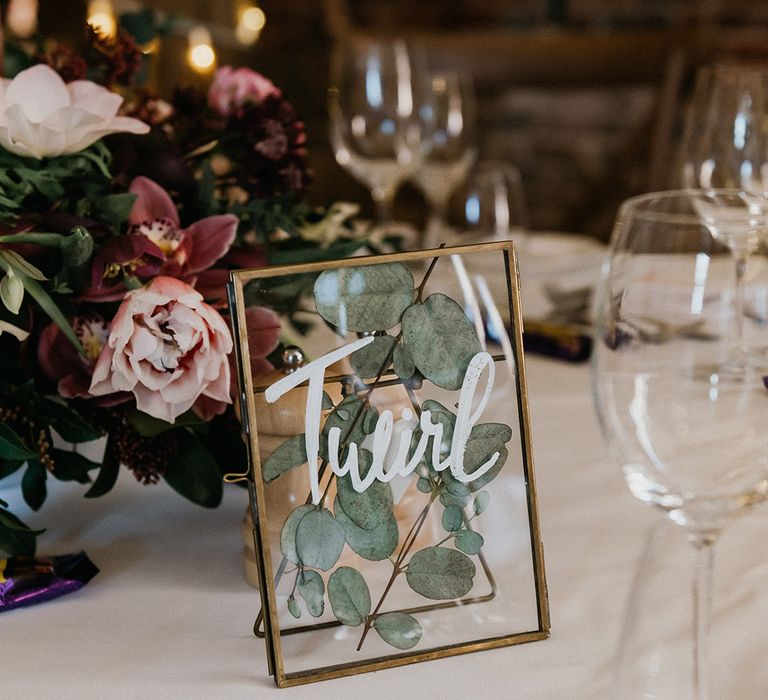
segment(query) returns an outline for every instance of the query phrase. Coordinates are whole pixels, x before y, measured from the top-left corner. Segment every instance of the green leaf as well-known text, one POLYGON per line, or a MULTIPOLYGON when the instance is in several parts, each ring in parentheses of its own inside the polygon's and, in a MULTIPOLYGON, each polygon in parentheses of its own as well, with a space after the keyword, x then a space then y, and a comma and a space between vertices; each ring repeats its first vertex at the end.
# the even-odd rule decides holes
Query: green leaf
POLYGON ((123 222, 127 220, 137 198, 137 195, 129 192, 125 193, 105 195, 94 202, 94 214, 97 219, 107 225, 114 230, 117 230, 123 222))
POLYGON ((284 523, 281 531, 280 542, 280 547, 283 554, 288 560, 294 564, 299 565, 300 561, 296 545, 296 533, 299 523, 305 515, 315 508, 311 505, 301 505, 292 511, 284 523))
POLYGON ((453 532, 459 530, 463 523, 463 511, 458 505, 450 505, 445 508, 442 517, 442 527, 448 532, 453 532))
POLYGON ((456 390, 461 388, 466 370, 472 357, 483 349, 472 324, 460 306, 452 299, 440 293, 430 295, 423 303, 412 304, 404 313, 402 319, 403 338, 409 349, 416 366, 426 379, 445 389, 456 390))
MULTIPOLYGON (((24 460, 0 460, 0 479, 4 479, 14 473, 24 464, 24 460)), ((1 502, 0 506, 3 505, 1 502)))
MULTIPOLYGON (((346 475, 337 479, 338 501, 341 508, 344 512, 358 527, 368 530, 372 530, 386 521, 392 512, 393 502, 392 490, 390 484, 375 480, 361 493, 354 490, 350 476, 346 475)), ((362 449, 360 453, 360 472, 363 477, 367 472, 365 462, 369 467, 373 457, 369 451, 362 449)))
POLYGON ((0 423, 0 458, 11 460, 23 460, 32 459, 38 456, 38 453, 28 448, 17 434, 6 423, 0 423))
POLYGON ((375 377, 384 372, 391 362, 395 338, 388 335, 376 337, 371 343, 356 351, 350 355, 350 362, 355 373, 362 379, 371 378, 375 377))
MULTIPOLYGON (((472 498, 470 494, 468 494, 461 496, 450 493, 448 490, 444 489, 440 494, 439 498, 440 502, 444 507, 448 507, 452 505, 455 505, 463 509, 465 507, 471 502, 472 498)), ((443 474, 446 481, 453 478, 447 470, 443 474)))
POLYGON ((508 451, 504 444, 512 438, 512 431, 507 425, 496 423, 476 424, 471 431, 464 455, 464 472, 471 475, 492 456, 495 452, 499 452, 499 456, 493 467, 477 479, 466 484, 472 492, 478 491, 492 481, 500 472, 508 457, 508 451))
POLYGON ((138 410, 131 411, 128 416, 128 420, 132 427, 143 437, 153 437, 174 428, 201 425, 205 422, 191 409, 176 418, 173 424, 138 410))
POLYGON ((414 591, 427 598, 434 600, 445 600, 461 598, 471 590, 476 569, 474 564, 464 553, 443 547, 429 547, 415 553, 411 558, 406 571, 406 578, 409 585, 414 591))
POLYGON ((212 508, 218 506, 222 500, 223 482, 222 475, 214 458, 200 440, 193 433, 181 429, 178 433, 179 439, 179 449, 175 458, 169 462, 163 477, 170 486, 181 495, 193 502, 204 507, 212 508))
POLYGON ((334 408, 334 403, 330 396, 327 392, 323 391, 321 409, 324 410, 330 410, 334 408))
POLYGON ((393 364, 395 373, 402 379, 410 379, 413 375, 416 369, 414 360, 407 345, 401 341, 395 348, 393 356, 393 364))
POLYGON ((360 626, 371 612, 371 601, 369 589, 365 581, 359 572, 350 567, 339 567, 330 577, 328 583, 328 595, 334 615, 343 625, 360 626))
POLYGON ((308 567, 328 570, 335 565, 343 549, 345 541, 345 533, 343 527, 338 523, 328 509, 318 509, 314 508, 299 521, 295 534, 296 549, 300 563, 308 567))
POLYGON ((324 597, 325 587, 323 579, 317 572, 309 570, 302 570, 298 578, 297 589, 307 605, 308 612, 314 617, 320 617, 324 611, 324 597))
POLYGON ((323 271, 314 284, 314 296, 317 310, 326 321, 343 330, 360 331, 386 330, 398 324, 403 313, 412 304, 414 291, 413 275, 407 267, 400 263, 385 263, 366 266, 357 266, 323 271))
POLYGON ((32 530, 14 515, 4 508, 0 508, 0 550, 10 556, 34 555, 36 547, 36 537, 46 530, 32 530))
POLYGON ((385 642, 398 649, 405 650, 412 648, 419 642, 422 636, 422 629, 418 621, 410 615, 402 612, 391 612, 378 615, 373 622, 373 626, 380 636, 385 642))
POLYGON ((44 282, 47 278, 43 272, 23 258, 23 257, 13 250, 5 248, 0 250, 0 257, 7 265, 8 272, 12 270, 32 279, 44 282))
POLYGON ((486 491, 481 491, 475 496, 473 508, 476 515, 480 515, 482 513, 486 510, 489 503, 490 498, 490 494, 486 491))
POLYGON ((30 461, 22 479, 22 494, 29 507, 36 511, 41 507, 47 496, 47 489, 46 485, 47 473, 45 468, 40 462, 36 461, 30 461))
POLYGON ((394 514, 390 513, 387 519, 372 529, 364 529, 357 526, 346 514, 341 507, 337 496, 334 502, 334 511, 337 522, 343 527, 347 543, 354 552, 365 559, 371 561, 380 561, 389 557, 396 549, 399 539, 398 525, 394 514))
POLYGON ((375 430, 379 418, 379 414, 376 408, 369 405, 365 410, 362 421, 363 425, 362 424, 363 432, 367 435, 372 434, 375 430))
POLYGON ((77 453, 58 449, 54 449, 50 452, 54 462, 52 474, 55 478, 61 481, 75 481, 82 484, 90 483, 89 471, 98 468, 100 465, 92 461, 77 453))
POLYGON ((101 432, 87 423, 79 414, 69 407, 49 399, 43 399, 41 408, 50 424, 63 439, 72 443, 79 443, 91 441, 101 437, 101 432))
POLYGON ((291 595, 288 599, 287 603, 288 609, 291 615, 295 618, 300 618, 301 614, 300 608, 299 608, 298 604, 293 595, 291 595))
POLYGON ((359 445, 364 439, 366 434, 364 429, 365 415, 361 415, 352 425, 355 418, 364 410, 362 401, 356 394, 345 397, 338 405, 335 410, 330 413, 325 421, 321 435, 320 446, 320 457, 328 459, 327 448, 327 437, 332 427, 339 427, 341 431, 340 444, 353 442, 359 445))
POLYGON ((463 552, 469 555, 475 555, 479 553, 484 543, 483 537, 477 532, 469 530, 463 530, 456 533, 454 538, 455 546, 463 552))
POLYGON ((420 492, 425 493, 431 493, 432 489, 432 484, 429 479, 424 477, 420 477, 417 481, 417 488, 420 492))
POLYGON ((119 455, 114 440, 111 436, 107 438, 107 442, 102 460, 102 464, 96 479, 90 488, 85 494, 85 498, 95 498, 106 494, 113 488, 117 480, 119 472, 119 455))
POLYGON ((262 475, 265 482, 269 483, 286 472, 307 462, 307 458, 305 440, 305 434, 302 434, 291 437, 281 444, 266 458, 262 464, 262 475))

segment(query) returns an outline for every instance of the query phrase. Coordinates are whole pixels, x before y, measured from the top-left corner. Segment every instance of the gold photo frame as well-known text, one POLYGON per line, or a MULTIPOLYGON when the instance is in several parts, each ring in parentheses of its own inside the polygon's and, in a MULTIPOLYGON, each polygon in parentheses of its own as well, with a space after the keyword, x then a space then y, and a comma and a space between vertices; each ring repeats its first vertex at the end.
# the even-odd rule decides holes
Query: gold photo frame
POLYGON ((249 492, 262 607, 254 630, 265 639, 269 671, 279 688, 547 638, 550 625, 530 435, 517 264, 512 241, 490 243, 232 272, 229 291, 239 385, 240 411, 250 464, 248 473, 227 475, 228 482, 245 481, 249 492), (286 289, 314 300, 315 330, 309 335, 318 357, 282 377, 258 377, 251 372, 245 303, 268 306, 286 289), (299 400, 304 433, 294 426, 276 442, 265 430, 271 420, 266 412, 291 396, 299 400))

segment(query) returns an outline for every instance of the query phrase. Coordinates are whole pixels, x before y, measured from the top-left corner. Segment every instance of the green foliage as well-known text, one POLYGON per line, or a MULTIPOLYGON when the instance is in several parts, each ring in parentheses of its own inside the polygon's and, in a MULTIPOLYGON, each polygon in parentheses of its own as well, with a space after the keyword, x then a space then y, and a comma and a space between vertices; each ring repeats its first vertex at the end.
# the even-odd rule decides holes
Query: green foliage
POLYGON ((395 340, 391 335, 377 336, 371 343, 356 351, 350 355, 350 362, 355 373, 361 378, 373 378, 384 372, 389 365, 392 359, 395 340))
POLYGON ((181 495, 193 502, 204 507, 211 508, 218 506, 222 499, 223 485, 221 473, 215 460, 200 439, 188 430, 184 429, 178 431, 179 449, 175 458, 169 462, 163 477, 170 486, 181 495))
POLYGON ((288 609, 291 615, 295 618, 300 618, 301 612, 297 602, 295 598, 292 594, 288 599, 287 606, 288 604, 288 609))
POLYGON ((416 303, 409 307, 402 316, 402 328, 404 341, 413 358, 416 367, 428 380, 445 389, 456 390, 461 388, 467 367, 473 356, 482 350, 476 331, 460 306, 452 299, 443 294, 437 293, 430 296, 422 303, 416 303))
POLYGON ((305 514, 298 523, 295 536, 296 550, 299 562, 305 566, 325 570, 331 569, 336 563, 343 549, 345 541, 345 533, 343 528, 327 509, 313 508, 305 514))
POLYGON ((293 510, 284 523, 281 531, 280 546, 284 557, 294 564, 299 565, 300 561, 296 545, 296 534, 299 523, 305 515, 315 508, 311 505, 302 505, 293 510))
POLYGON ((131 411, 128 415, 128 420, 131 426, 143 437, 153 437, 169 430, 176 428, 188 426, 193 427, 203 425, 205 422, 191 409, 177 417, 174 423, 170 423, 161 419, 152 416, 142 411, 136 410, 131 411))
POLYGON ((99 468, 99 464, 92 461, 77 453, 54 448, 51 453, 54 463, 54 468, 52 474, 55 478, 61 481, 74 481, 81 484, 91 483, 89 471, 99 468))
POLYGON ((393 355, 393 365, 395 373, 402 379, 410 379, 414 374, 416 369, 414 359, 405 343, 400 342, 396 346, 393 355))
POLYGON ((447 505, 442 516, 442 525, 445 530, 449 532, 453 532, 459 530, 463 523, 463 510, 457 505, 447 505))
POLYGON ((123 223, 127 221, 138 195, 128 192, 116 194, 108 194, 94 200, 92 207, 92 213, 96 219, 108 226, 114 231, 118 232, 123 223))
MULTIPOLYGON (((337 479, 338 497, 339 506, 353 523, 360 528, 367 530, 371 530, 384 523, 392 512, 393 502, 392 490, 390 484, 375 479, 363 492, 359 493, 353 487, 350 475, 346 475, 337 479)), ((369 465, 373 455, 367 450, 360 450, 361 462, 361 476, 364 476, 362 464, 362 458, 367 452, 367 461, 369 465)))
POLYGON ((470 530, 463 530, 455 533, 454 541, 456 548, 469 555, 474 555, 479 554, 484 543, 483 537, 477 532, 470 530))
POLYGON ((87 423, 75 410, 67 405, 59 403, 50 399, 44 398, 39 405, 41 413, 50 426, 67 442, 78 443, 91 441, 101 437, 101 432, 87 423))
POLYGON ((344 511, 341 507, 337 496, 334 502, 334 511, 337 522, 344 528, 346 542, 355 553, 367 560, 376 561, 387 559, 395 550, 398 544, 399 536, 397 521, 394 514, 390 512, 388 517, 378 525, 371 529, 365 529, 358 526, 344 511))
POLYGON ((486 510, 490 500, 490 494, 486 491, 481 491, 475 495, 474 503, 473 508, 476 515, 480 515, 482 513, 486 510))
POLYGON ((406 572, 407 583, 414 591, 427 598, 434 600, 449 600, 463 597, 471 590, 476 570, 474 564, 464 553, 443 547, 435 546, 420 550, 411 557, 406 572))
POLYGON ((119 472, 119 457, 114 442, 114 438, 108 437, 102 462, 98 475, 90 488, 85 494, 85 498, 95 498, 106 494, 113 488, 117 480, 119 472))
POLYGON ((305 440, 305 433, 291 437, 281 444, 266 458, 262 464, 262 475, 265 482, 269 483, 284 473, 307 462, 307 458, 305 440))
POLYGON ((422 628, 418 621, 410 615, 402 612, 391 612, 378 615, 373 622, 373 626, 383 640, 394 647, 403 650, 411 649, 420 641, 422 634, 422 628))
POLYGON ((341 329, 355 331, 387 330, 398 324, 403 313, 412 304, 414 291, 413 277, 409 269, 401 263, 386 263, 372 266, 359 266, 323 271, 314 284, 314 296, 317 310, 326 321, 341 329))
POLYGON ((36 547, 36 537, 44 532, 44 530, 33 530, 26 525, 18 518, 5 508, 6 504, 3 501, 0 505, 0 551, 10 556, 34 555, 36 547))
POLYGON ((324 611, 324 599, 325 587, 323 579, 317 572, 309 570, 302 569, 298 575, 297 588, 301 596, 304 600, 307 606, 308 611, 312 617, 320 617, 324 611))
POLYGON ((27 468, 22 479, 22 494, 29 507, 36 511, 41 507, 47 496, 47 485, 46 487, 47 473, 45 468, 38 460, 30 460, 27 464, 27 468))
POLYGON ((37 452, 33 451, 27 447, 20 437, 5 423, 0 423, 0 458, 7 460, 25 460, 37 457, 37 452))
POLYGON ((362 575, 353 568, 344 566, 337 569, 330 577, 328 583, 328 595, 334 615, 343 625, 358 626, 362 624, 371 612, 371 599, 369 589, 362 575))

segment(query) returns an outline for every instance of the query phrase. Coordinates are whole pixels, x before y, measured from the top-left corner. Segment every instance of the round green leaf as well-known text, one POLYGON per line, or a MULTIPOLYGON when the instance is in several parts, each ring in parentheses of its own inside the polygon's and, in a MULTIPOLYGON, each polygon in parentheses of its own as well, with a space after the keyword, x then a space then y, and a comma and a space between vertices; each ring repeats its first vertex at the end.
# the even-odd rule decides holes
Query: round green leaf
POLYGON ((466 484, 473 493, 484 487, 498 475, 508 458, 508 451, 504 444, 512 438, 512 431, 507 425, 496 423, 476 424, 471 431, 464 455, 464 472, 471 475, 492 456, 495 452, 499 452, 499 456, 493 467, 477 479, 466 484))
POLYGON ((305 569, 299 575, 297 585, 297 589, 307 605, 308 612, 314 617, 318 617, 322 615, 324 610, 324 597, 325 587, 324 582, 320 574, 315 571, 305 569))
POLYGON ((359 572, 350 567, 339 567, 330 577, 328 583, 328 595, 334 615, 343 624, 351 626, 360 626, 371 612, 371 601, 370 594, 367 584, 359 572))
MULTIPOLYGON (((472 500, 471 495, 458 496, 453 494, 446 490, 443 490, 440 494, 439 499, 441 504, 445 507, 453 505, 463 508, 467 506, 472 500)), ((444 476, 444 479, 448 480, 454 478, 451 476, 444 476)), ((450 472, 443 472, 444 475, 448 475, 450 472)))
POLYGON ((289 438, 281 444, 266 458, 262 464, 262 475, 265 482, 269 483, 284 473, 307 462, 305 435, 303 433, 289 438))
POLYGON ((432 487, 430 480, 424 477, 419 477, 417 484, 417 488, 420 492, 425 493, 431 493, 432 487))
POLYGON ((286 520, 281 531, 280 544, 281 550, 284 556, 292 563, 298 565, 299 563, 299 557, 296 546, 296 533, 299 523, 305 515, 315 508, 311 505, 302 505, 293 510, 286 520))
POLYGON ((373 529, 364 529, 357 526, 346 514, 341 507, 337 496, 334 505, 335 517, 344 529, 347 542, 352 550, 365 559, 372 561, 384 560, 392 554, 396 548, 399 540, 399 532, 396 518, 391 512, 388 518, 373 529))
POLYGON ((490 499, 490 494, 486 491, 480 491, 475 497, 473 506, 475 514, 479 515, 486 510, 490 499))
POLYGON ((479 553, 484 543, 483 537, 478 532, 467 530, 463 530, 456 533, 454 538, 455 546, 460 550, 469 555, 475 555, 479 553))
POLYGON ((420 641, 422 634, 422 629, 418 621, 412 616, 402 612, 391 612, 378 615, 374 621, 373 626, 384 641, 396 648, 403 650, 411 649, 420 641))
POLYGON ((452 299, 441 293, 437 293, 429 296, 424 302, 411 305, 404 313, 402 319, 403 338, 409 349, 416 366, 424 376, 438 386, 452 390, 457 390, 461 388, 467 367, 473 356, 483 350, 473 325, 459 305, 452 299))
POLYGON ((297 602, 293 596, 290 596, 287 602, 288 609, 291 615, 295 618, 300 618, 301 612, 297 602))
POLYGON ((413 276, 407 267, 400 263, 386 263, 366 266, 358 266, 324 271, 317 277, 314 287, 316 309, 325 320, 341 329, 353 331, 367 331, 386 330, 398 324, 404 311, 410 306, 413 300, 414 288, 413 276))
POLYGON ((463 523, 463 513, 461 508, 457 505, 447 505, 442 516, 442 525, 445 530, 449 532, 452 532, 460 529, 463 523))
POLYGON ((355 373, 362 379, 373 378, 384 372, 391 362, 395 340, 391 335, 377 336, 371 343, 361 348, 350 355, 350 362, 355 373))
MULTIPOLYGON (((338 497, 338 502, 342 510, 356 526, 368 530, 372 530, 386 521, 392 512, 393 502, 393 497, 390 484, 375 480, 361 493, 354 490, 350 475, 337 479, 338 497)), ((365 475, 361 467, 361 476, 365 475)), ((362 454, 367 451, 361 451, 362 454)))
POLYGON ((299 522, 296 531, 295 540, 298 557, 301 563, 308 567, 327 570, 334 566, 342 552, 345 541, 345 531, 328 510, 312 508, 312 510, 304 515, 299 522))
POLYGON ((443 547, 429 547, 415 553, 411 558, 406 571, 407 582, 414 591, 427 598, 435 600, 447 600, 460 598, 465 595, 471 590, 476 569, 474 564, 464 553, 443 547))
POLYGON ((396 374, 402 379, 410 379, 415 372, 416 367, 412 356, 408 348, 403 341, 396 345, 393 356, 393 367, 396 374))

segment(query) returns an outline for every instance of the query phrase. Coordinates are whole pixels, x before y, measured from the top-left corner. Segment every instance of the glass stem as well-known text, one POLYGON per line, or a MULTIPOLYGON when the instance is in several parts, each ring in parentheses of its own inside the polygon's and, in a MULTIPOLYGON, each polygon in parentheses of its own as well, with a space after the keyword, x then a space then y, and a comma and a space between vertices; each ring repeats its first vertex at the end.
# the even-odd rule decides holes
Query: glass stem
POLYGON ((444 200, 431 202, 429 218, 427 224, 427 230, 430 236, 430 242, 438 246, 442 241, 443 232, 446 230, 446 222, 445 218, 446 206, 446 202, 444 200))
POLYGON ((734 248, 732 252, 735 264, 735 298, 734 305, 735 323, 734 330, 735 334, 736 350, 739 360, 739 364, 745 362, 746 351, 744 333, 745 291, 745 277, 747 265, 747 250, 740 248, 734 248))
POLYGON ((392 223, 393 219, 393 206, 395 191, 393 188, 384 189, 384 188, 373 189, 372 196, 375 206, 377 222, 379 226, 386 226, 392 223))
POLYGON ((711 621, 713 581, 714 551, 715 538, 709 535, 693 533, 690 538, 694 548, 694 567, 692 584, 693 600, 693 700, 705 700, 709 697, 708 684, 708 652, 711 621))

